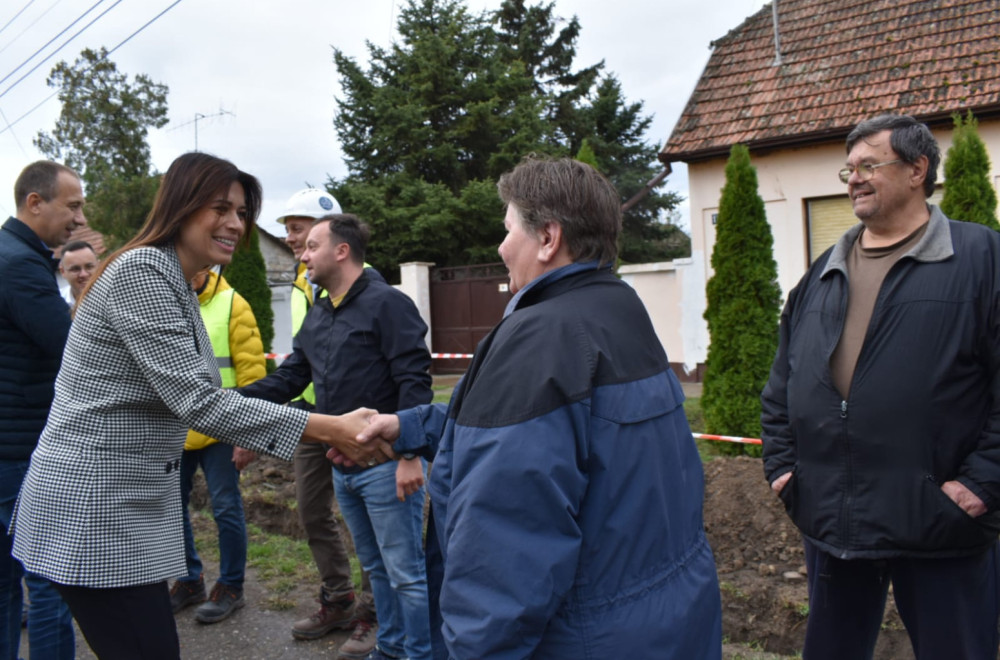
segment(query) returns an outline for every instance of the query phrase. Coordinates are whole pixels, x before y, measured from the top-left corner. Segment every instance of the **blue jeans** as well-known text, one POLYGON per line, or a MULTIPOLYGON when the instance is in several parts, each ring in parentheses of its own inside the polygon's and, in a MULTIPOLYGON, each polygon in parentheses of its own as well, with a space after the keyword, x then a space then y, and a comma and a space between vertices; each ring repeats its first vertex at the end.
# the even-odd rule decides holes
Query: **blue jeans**
POLYGON ((337 502, 353 537, 356 551, 362 566, 369 573, 379 625, 377 636, 378 648, 387 655, 414 660, 428 660, 431 656, 430 630, 425 560, 422 545, 422 527, 424 496, 424 488, 400 502, 396 497, 395 462, 390 462, 353 474, 333 473, 337 502))
POLYGON ((218 531, 220 559, 220 576, 217 582, 236 588, 242 588, 244 582, 247 550, 247 536, 243 506, 239 486, 239 474, 232 461, 233 447, 220 441, 197 450, 183 452, 181 466, 181 487, 185 552, 188 575, 181 580, 197 581, 202 575, 202 563, 195 548, 188 508, 193 476, 199 465, 202 467, 208 489, 213 515, 218 531))
POLYGON ((32 659, 53 660, 71 659, 75 657, 75 638, 70 610, 62 600, 52 583, 38 575, 24 571, 20 562, 11 556, 12 538, 8 533, 13 511, 20 488, 30 461, 0 460, 0 522, 4 526, 0 533, 0 635, 0 660, 17 660, 21 635, 22 592, 21 579, 27 585, 30 599, 28 625, 30 651, 32 659))

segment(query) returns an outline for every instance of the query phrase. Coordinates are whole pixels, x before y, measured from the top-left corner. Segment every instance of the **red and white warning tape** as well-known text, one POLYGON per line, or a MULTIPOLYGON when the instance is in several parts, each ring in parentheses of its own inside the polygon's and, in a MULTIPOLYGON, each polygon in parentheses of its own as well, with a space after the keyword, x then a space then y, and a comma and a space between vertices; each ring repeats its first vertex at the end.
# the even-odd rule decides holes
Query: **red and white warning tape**
MULTIPOLYGON (((474 354, 458 353, 431 353, 432 359, 471 359, 474 354)), ((266 353, 264 357, 267 359, 287 359, 291 354, 266 353)))
POLYGON ((714 435, 698 433, 692 433, 694 438, 699 439, 730 442, 746 444, 761 445, 762 443, 761 439, 718 435, 714 435))

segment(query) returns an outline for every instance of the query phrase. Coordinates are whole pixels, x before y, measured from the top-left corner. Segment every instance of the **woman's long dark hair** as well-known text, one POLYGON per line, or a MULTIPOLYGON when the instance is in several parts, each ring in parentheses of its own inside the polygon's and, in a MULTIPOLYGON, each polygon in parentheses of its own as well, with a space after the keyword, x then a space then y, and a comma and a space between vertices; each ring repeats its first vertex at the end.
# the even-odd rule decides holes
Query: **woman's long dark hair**
POLYGON ((262 198, 262 191, 259 181, 253 176, 240 170, 229 161, 205 153, 191 152, 182 155, 173 161, 161 181, 151 210, 144 224, 133 238, 103 261, 80 295, 81 301, 109 264, 126 251, 139 247, 150 246, 160 246, 173 243, 186 220, 211 202, 222 191, 227 192, 232 183, 239 182, 245 191, 246 225, 242 240, 246 244, 260 211, 262 198))

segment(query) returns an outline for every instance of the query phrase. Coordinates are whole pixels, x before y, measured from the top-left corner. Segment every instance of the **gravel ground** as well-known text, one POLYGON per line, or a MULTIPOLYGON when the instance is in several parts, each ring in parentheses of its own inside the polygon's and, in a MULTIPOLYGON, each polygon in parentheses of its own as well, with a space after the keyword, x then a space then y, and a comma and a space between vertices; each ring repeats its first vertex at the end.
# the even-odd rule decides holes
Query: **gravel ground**
MULTIPOLYGON (((248 569, 244 588, 247 605, 225 620, 211 625, 199 624, 194 617, 195 605, 175 615, 183 660, 265 660, 322 658, 328 660, 336 658, 336 651, 340 644, 347 639, 349 632, 335 632, 315 641, 298 641, 292 637, 290 629, 293 622, 312 613, 317 606, 314 600, 315 594, 304 587, 292 597, 297 604, 294 610, 274 611, 263 608, 264 592, 252 569, 248 569)), ((98 657, 92 651, 77 628, 77 660, 94 660, 98 657)), ((20 655, 24 658, 30 657, 26 630, 22 635, 20 655)), ((209 588, 214 582, 214 575, 206 575, 209 588)))

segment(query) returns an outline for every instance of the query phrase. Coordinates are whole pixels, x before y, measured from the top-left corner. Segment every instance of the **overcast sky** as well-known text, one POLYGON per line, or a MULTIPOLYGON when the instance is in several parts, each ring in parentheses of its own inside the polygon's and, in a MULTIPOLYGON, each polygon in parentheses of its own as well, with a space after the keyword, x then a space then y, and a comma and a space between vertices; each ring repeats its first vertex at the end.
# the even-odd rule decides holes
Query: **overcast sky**
MULTIPOLYGON (((3 0, 0 9, 0 214, 13 215, 13 183, 23 166, 41 157, 31 141, 40 130, 52 131, 61 106, 44 80, 58 60, 74 61, 82 49, 105 47, 111 50, 166 8, 171 9, 111 55, 119 70, 131 77, 140 72, 167 86, 170 123, 149 133, 154 166, 164 172, 175 157, 195 148, 195 116, 204 115, 197 123, 198 149, 224 157, 260 178, 266 196, 260 223, 272 233, 284 234, 273 221, 290 195, 307 184, 322 186, 328 177, 347 174, 332 122, 339 92, 338 77, 331 56, 335 46, 368 68, 366 41, 385 47, 394 39, 396 16, 402 2, 391 0, 103 0, 3 0)), ((709 45, 763 6, 762 0, 554 0, 558 16, 578 16, 582 27, 577 50, 577 67, 605 60, 605 70, 618 75, 628 102, 643 101, 646 115, 655 115, 648 141, 661 145, 667 140, 710 54, 709 45)), ((679 165, 664 186, 687 196, 687 169, 679 165)), ((470 12, 496 8, 501 0, 467 0, 470 12)))

